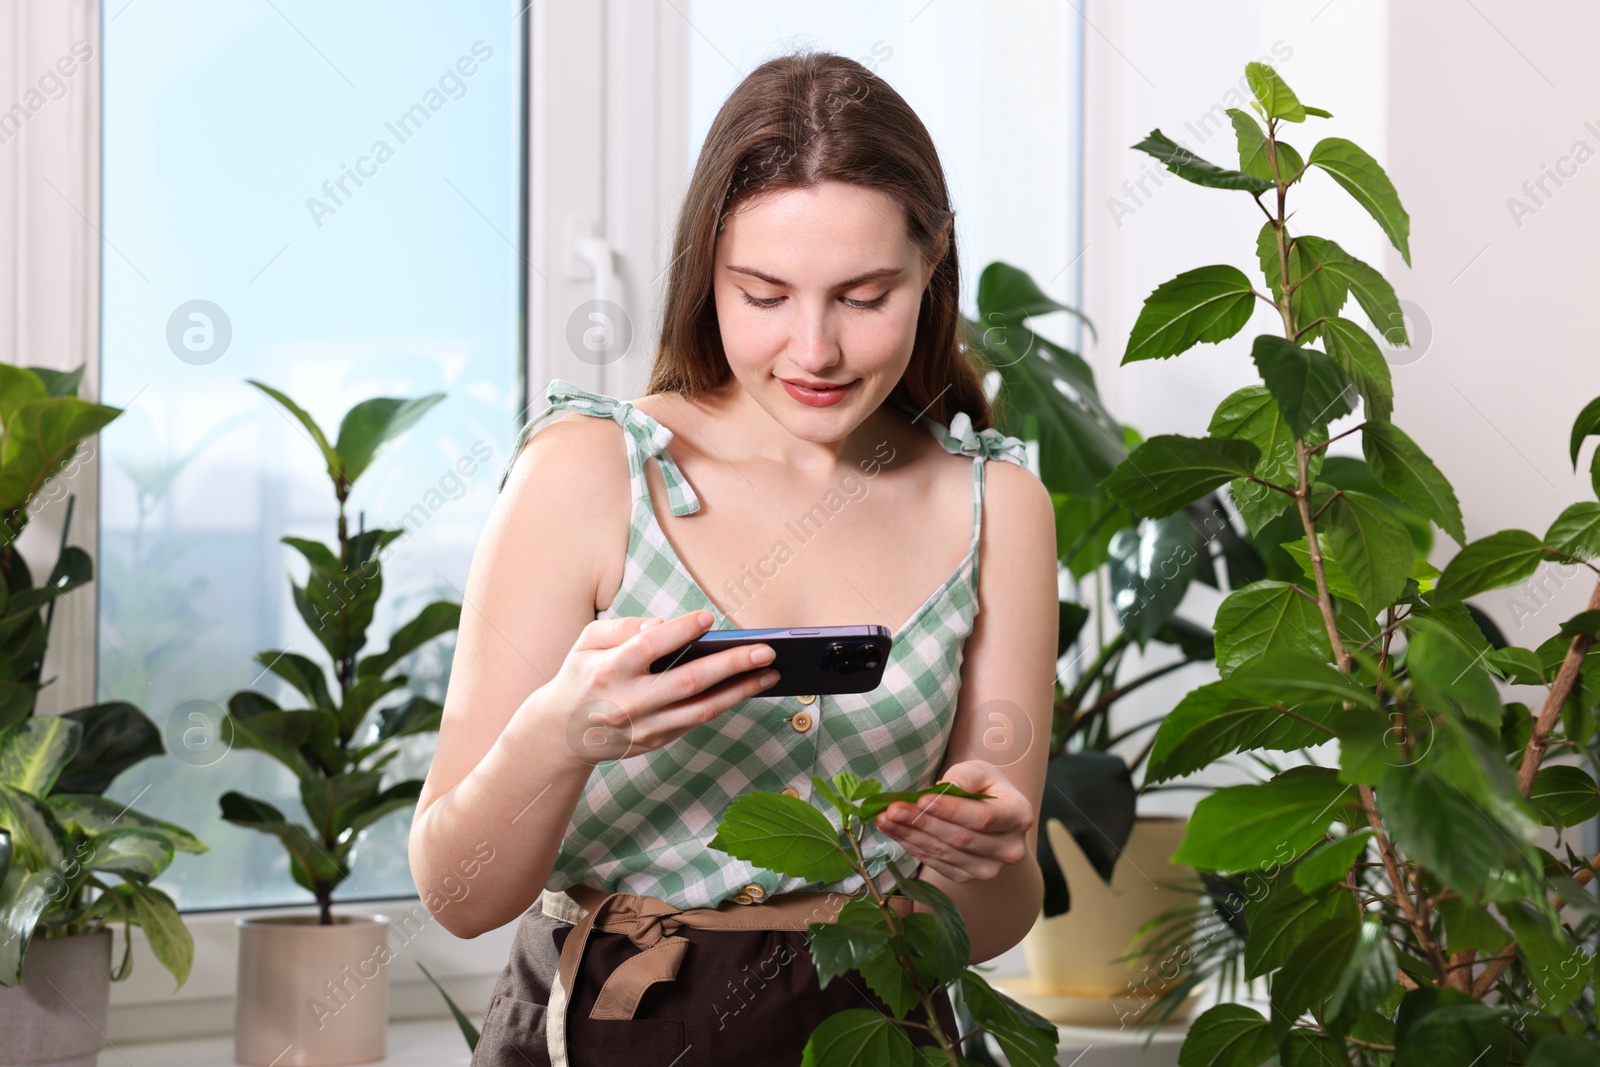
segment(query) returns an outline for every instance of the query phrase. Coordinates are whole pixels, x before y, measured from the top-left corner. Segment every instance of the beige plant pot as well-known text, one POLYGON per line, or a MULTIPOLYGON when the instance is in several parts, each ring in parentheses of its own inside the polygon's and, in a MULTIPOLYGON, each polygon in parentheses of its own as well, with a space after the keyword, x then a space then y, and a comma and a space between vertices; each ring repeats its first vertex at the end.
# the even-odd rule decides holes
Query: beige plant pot
MULTIPOLYGON (((1045 830, 1071 891, 1071 911, 1048 919, 1042 914, 1022 942, 1031 973, 1025 981, 1014 983, 1008 992, 1053 1021, 1077 1025, 1131 1026, 1166 988, 1183 980, 1183 952, 1177 958, 1129 962, 1123 958, 1135 947, 1139 929, 1162 912, 1196 902, 1194 895, 1165 886, 1194 880, 1193 869, 1168 862, 1181 843, 1187 819, 1152 817, 1138 819, 1108 888, 1091 867, 1073 838, 1058 822, 1047 822, 1045 830)), ((1197 998, 1192 996, 1168 1021, 1186 1020, 1197 998)))
POLYGON ((237 921, 240 936, 235 1023, 235 1054, 237 1063, 278 1067, 323 1067, 371 1062, 385 1057, 388 1016, 389 919, 385 916, 336 916, 332 925, 319 926, 315 915, 246 917, 237 921))
POLYGON ((33 937, 24 958, 21 986, 0 988, 0 1065, 11 1067, 95 1067, 104 1044, 109 998, 112 932, 104 928, 94 933, 64 938, 33 937))

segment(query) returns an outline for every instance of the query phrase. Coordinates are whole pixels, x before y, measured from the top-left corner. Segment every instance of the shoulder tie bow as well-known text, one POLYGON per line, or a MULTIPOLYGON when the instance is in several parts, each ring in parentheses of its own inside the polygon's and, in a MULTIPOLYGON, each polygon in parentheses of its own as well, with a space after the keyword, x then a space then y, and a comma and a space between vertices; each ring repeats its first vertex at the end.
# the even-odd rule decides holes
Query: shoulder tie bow
POLYGON ((561 378, 549 381, 544 394, 548 405, 524 426, 513 449, 500 483, 503 487, 515 458, 540 421, 557 409, 582 411, 615 419, 637 446, 641 460, 653 456, 658 460, 666 487, 671 513, 678 516, 695 513, 700 507, 699 498, 666 448, 674 438, 672 431, 627 401, 587 390, 561 378))
POLYGON ((954 415, 948 429, 932 419, 928 421, 947 448, 965 455, 1004 459, 1026 467, 1029 463, 1026 442, 1015 436, 1007 435, 992 426, 980 431, 973 431, 970 415, 962 410, 954 415))

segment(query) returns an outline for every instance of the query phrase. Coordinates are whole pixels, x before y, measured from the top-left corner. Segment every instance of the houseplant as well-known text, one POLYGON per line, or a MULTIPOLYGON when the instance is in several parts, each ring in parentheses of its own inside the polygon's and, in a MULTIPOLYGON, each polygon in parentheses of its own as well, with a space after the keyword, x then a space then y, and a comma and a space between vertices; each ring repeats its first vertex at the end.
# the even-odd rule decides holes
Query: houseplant
POLYGON ((0 988, 0 1064, 78 1057, 90 1063, 103 1045, 110 981, 131 973, 131 926, 142 926, 153 953, 182 986, 192 961, 192 942, 171 899, 150 883, 172 862, 176 851, 207 851, 191 833, 104 798, 105 791, 127 767, 165 752, 159 732, 139 709, 125 702, 100 704, 57 715, 35 715, 56 600, 93 579, 92 560, 82 548, 66 545, 74 502, 60 478, 81 445, 121 412, 76 396, 82 373, 0 365, 0 608, 0 988), (45 582, 37 585, 17 542, 34 513, 66 495, 56 560, 45 582), (110 922, 123 924, 126 946, 113 974, 110 922))
POLYGON ((1145 922, 1181 899, 1181 891, 1164 884, 1183 872, 1166 864, 1183 830, 1181 818, 1138 817, 1136 775, 1149 750, 1149 734, 1160 718, 1113 726, 1117 703, 1159 677, 1214 658, 1210 629, 1176 614, 1191 584, 1198 581, 1224 592, 1268 573, 1259 548, 1214 493, 1164 517, 1141 517, 1113 500, 1100 483, 1142 438, 1113 418, 1099 399, 1094 374, 1082 357, 1032 331, 1030 318, 1071 309, 1048 298, 1024 271, 996 262, 984 270, 978 288, 979 321, 968 323, 968 341, 1001 376, 996 418, 1005 432, 1039 442, 1041 475, 1056 502, 1058 555, 1075 581, 1092 585, 1091 601, 1060 604, 1059 655, 1078 649, 1071 682, 1057 681, 1038 852, 1047 887, 1042 917, 1025 941, 1033 982, 1009 988, 1056 1021, 1113 1025, 1126 1021, 1134 984, 1123 956, 1145 922), (1131 649, 1144 652, 1153 641, 1177 655, 1152 669, 1124 670, 1131 649), (1082 879, 1078 892, 1093 898, 1089 906, 1072 914, 1070 883, 1082 879), (1056 822, 1072 840, 1052 839, 1056 822), (1137 743, 1130 757, 1112 748, 1137 743), (1118 876, 1118 860, 1130 860, 1118 876))
POLYGON ((310 569, 304 585, 290 583, 300 616, 332 661, 332 676, 311 658, 286 651, 261 651, 255 659, 290 686, 305 707, 285 708, 253 689, 231 696, 221 734, 232 746, 264 752, 287 768, 296 778, 307 823, 296 822, 265 798, 230 790, 219 799, 223 818, 277 838, 287 851, 291 876, 317 900, 317 916, 269 916, 242 920, 235 1040, 239 1062, 290 1064, 347 1063, 382 1058, 386 1047, 388 934, 385 917, 333 916, 333 893, 349 874, 350 856, 363 830, 388 814, 414 804, 423 783, 411 778, 383 787, 384 768, 400 754, 402 738, 439 729, 441 705, 419 694, 394 704, 409 682, 397 669, 404 658, 459 625, 460 606, 443 600, 429 604, 412 620, 395 630, 385 652, 362 655, 383 585, 382 553, 403 530, 351 528, 345 510, 350 491, 383 446, 417 422, 444 394, 411 399, 374 398, 348 410, 332 444, 312 417, 279 390, 251 381, 302 425, 324 458, 338 505, 334 545, 291 536, 281 539, 304 557, 310 569))
MULTIPOLYGON (((1242 330, 1258 300, 1274 308, 1283 332, 1256 337, 1250 352, 1283 425, 1279 432, 1150 438, 1105 480, 1113 499, 1145 516, 1162 516, 1236 478, 1261 486, 1266 507, 1290 511, 1301 538, 1284 549, 1307 562, 1310 578, 1262 579, 1232 593, 1218 611, 1219 680, 1192 691, 1159 726, 1148 774, 1161 779, 1185 775, 1236 752, 1293 752, 1337 740, 1332 765, 1294 765, 1260 782, 1217 789, 1197 805, 1177 858, 1241 886, 1245 973, 1270 987, 1269 1015, 1242 1004, 1219 1004, 1193 1023, 1180 1062, 1252 1067, 1276 1055, 1281 1063, 1597 1064, 1594 996, 1598 907, 1588 886, 1600 861, 1577 853, 1564 831, 1597 813, 1595 703, 1600 694, 1600 584, 1584 610, 1537 648, 1493 647, 1465 598, 1527 579, 1548 560, 1587 580, 1600 553, 1600 502, 1572 503, 1543 534, 1508 529, 1469 542, 1450 482, 1394 421, 1389 370, 1367 330, 1340 314, 1350 297, 1396 345, 1408 340, 1395 292, 1381 274, 1327 239, 1290 231, 1286 205, 1294 185, 1319 171, 1353 194, 1409 264, 1409 218, 1382 167, 1351 141, 1327 136, 1303 156, 1279 137, 1289 124, 1332 116, 1302 103, 1270 66, 1250 63, 1246 71, 1263 124, 1241 109, 1229 112, 1243 150, 1237 171, 1200 160, 1155 131, 1139 146, 1194 184, 1250 194, 1267 218, 1256 242, 1267 293, 1232 266, 1199 267, 1155 289, 1135 325, 1125 360, 1174 357, 1199 342, 1222 343, 1242 330), (1368 492, 1334 486, 1312 473, 1329 422, 1359 406, 1361 447, 1375 478, 1463 547, 1440 573, 1418 556, 1406 526, 1368 492), (1543 688, 1537 709, 1502 697, 1495 680, 1543 688)), ((1600 398, 1579 412, 1569 442, 1574 468, 1586 438, 1600 434, 1600 398)))
POLYGON ((963 918, 949 897, 931 883, 905 876, 892 861, 895 888, 880 893, 866 867, 861 841, 878 814, 897 801, 915 803, 921 796, 939 793, 986 800, 949 782, 918 790, 885 792, 879 782, 842 771, 829 779, 811 775, 812 783, 837 811, 837 822, 806 801, 777 792, 749 792, 737 797, 720 821, 710 847, 785 875, 826 883, 856 874, 868 891, 845 904, 834 922, 809 923, 808 940, 821 986, 854 969, 894 1013, 891 1017, 869 1008, 845 1010, 825 1018, 809 1038, 802 1060, 804 1067, 848 1067, 867 1064, 906 1067, 914 1063, 964 1065, 979 1062, 963 1054, 981 1044, 980 1032, 991 1033, 1013 1067, 1044 1067, 1056 1063, 1057 1027, 1000 992, 969 966, 969 938, 963 918), (931 1003, 940 988, 950 988, 976 1026, 960 1034, 944 1034, 931 1003), (897 892, 927 907, 903 918, 886 901, 897 892), (930 1031, 937 1044, 917 1050, 906 1035, 908 1026, 930 1031), (922 1023, 906 1019, 918 1007, 922 1023))

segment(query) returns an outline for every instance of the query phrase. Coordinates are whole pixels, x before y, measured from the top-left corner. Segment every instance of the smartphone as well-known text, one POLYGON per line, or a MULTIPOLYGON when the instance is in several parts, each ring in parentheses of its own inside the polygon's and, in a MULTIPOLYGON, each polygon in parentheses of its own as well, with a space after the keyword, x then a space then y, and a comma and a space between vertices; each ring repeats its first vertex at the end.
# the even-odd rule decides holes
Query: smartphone
POLYGON ((892 645, 892 633, 883 625, 713 630, 677 650, 652 661, 650 673, 660 673, 686 662, 739 645, 768 644, 777 655, 773 662, 746 673, 775 669, 781 673, 777 682, 756 696, 832 695, 870 692, 880 685, 892 645))

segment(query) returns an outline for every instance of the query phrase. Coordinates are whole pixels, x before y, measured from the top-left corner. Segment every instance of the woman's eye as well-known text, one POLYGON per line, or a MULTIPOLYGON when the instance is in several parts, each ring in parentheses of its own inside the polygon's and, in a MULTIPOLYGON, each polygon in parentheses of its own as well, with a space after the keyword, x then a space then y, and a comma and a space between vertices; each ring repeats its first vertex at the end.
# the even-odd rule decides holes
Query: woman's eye
MULTIPOLYGON (((846 306, 856 310, 874 310, 884 305, 890 296, 887 292, 878 297, 870 300, 859 300, 851 298, 843 298, 846 306)), ((755 298, 741 289, 740 294, 742 299, 747 305, 758 308, 768 310, 775 309, 784 298, 781 296, 763 299, 755 298)))

